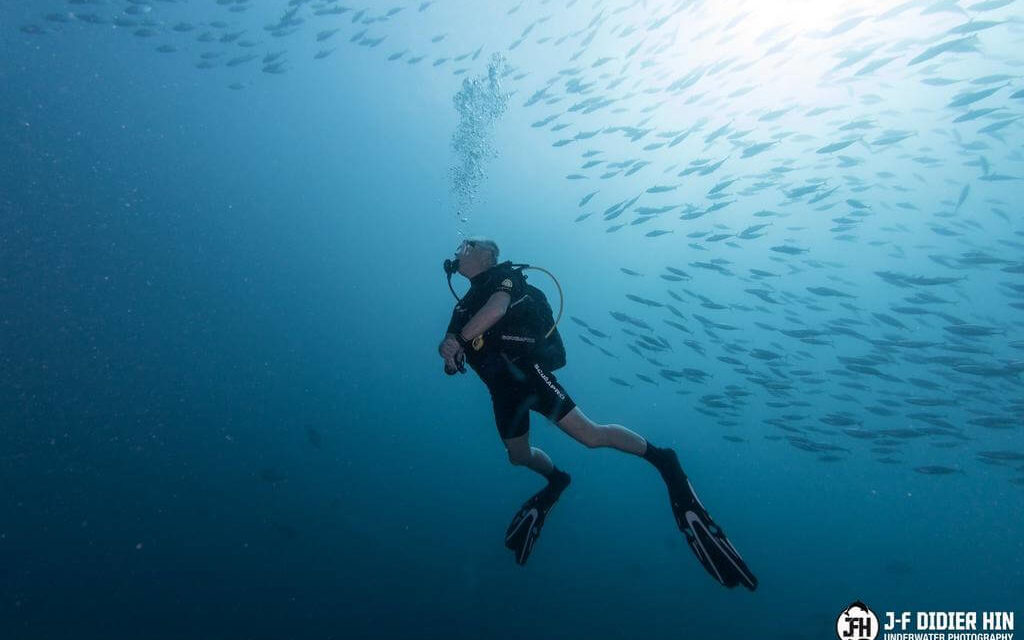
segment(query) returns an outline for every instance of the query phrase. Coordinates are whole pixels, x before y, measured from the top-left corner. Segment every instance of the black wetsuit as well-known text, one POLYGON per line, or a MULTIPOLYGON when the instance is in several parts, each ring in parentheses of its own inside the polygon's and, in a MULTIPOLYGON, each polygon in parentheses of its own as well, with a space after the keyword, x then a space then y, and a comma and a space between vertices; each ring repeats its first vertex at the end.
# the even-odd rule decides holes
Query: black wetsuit
MULTIPOLYGON (((507 314, 483 335, 483 343, 478 350, 471 345, 466 347, 466 360, 487 386, 491 396, 498 432, 504 440, 525 435, 529 428, 529 411, 534 410, 556 423, 577 406, 551 373, 527 353, 516 353, 503 347, 502 334, 512 328, 507 324, 513 314, 507 314)), ((526 281, 507 261, 471 278, 471 288, 454 309, 447 332, 457 334, 482 307, 494 293, 501 291, 509 293, 513 305, 526 294, 526 281)))

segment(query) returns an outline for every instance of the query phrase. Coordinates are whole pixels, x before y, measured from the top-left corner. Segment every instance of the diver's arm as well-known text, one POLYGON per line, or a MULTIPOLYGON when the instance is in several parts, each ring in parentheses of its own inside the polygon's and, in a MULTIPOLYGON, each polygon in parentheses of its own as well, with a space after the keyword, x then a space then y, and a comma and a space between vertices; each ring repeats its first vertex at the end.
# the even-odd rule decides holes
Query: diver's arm
POLYGON ((469 343, 475 338, 488 330, 493 326, 504 316, 511 302, 511 297, 507 292, 500 291, 493 293, 484 305, 466 324, 461 331, 461 338, 469 343))
POLYGON ((462 348, 458 343, 456 337, 458 331, 459 321, 459 306, 453 312, 445 334, 440 343, 438 349, 439 355, 447 361, 454 357, 462 348))

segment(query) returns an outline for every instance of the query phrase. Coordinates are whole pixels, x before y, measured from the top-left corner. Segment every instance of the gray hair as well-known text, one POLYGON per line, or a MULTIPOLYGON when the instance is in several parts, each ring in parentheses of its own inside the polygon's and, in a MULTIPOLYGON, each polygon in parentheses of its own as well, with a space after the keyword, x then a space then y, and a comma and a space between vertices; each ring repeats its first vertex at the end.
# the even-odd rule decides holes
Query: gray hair
POLYGON ((493 264, 497 264, 498 258, 500 254, 499 248, 495 241, 482 236, 476 236, 465 239, 468 241, 474 242, 476 246, 484 249, 490 253, 492 257, 493 264))

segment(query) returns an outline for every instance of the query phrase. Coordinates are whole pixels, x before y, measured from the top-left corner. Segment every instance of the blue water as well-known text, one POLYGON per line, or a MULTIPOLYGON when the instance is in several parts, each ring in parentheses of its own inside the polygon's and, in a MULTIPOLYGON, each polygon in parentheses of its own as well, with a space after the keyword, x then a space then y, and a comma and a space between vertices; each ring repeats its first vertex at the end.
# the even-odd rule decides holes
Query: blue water
MULTIPOLYGON (((1020 514, 1024 505, 1024 281, 1022 51, 1024 6, 1017 2, 804 3, 576 2, 396 2, 317 16, 338 2, 44 2, 0 4, 0 489, 0 638, 831 638, 839 612, 859 598, 877 611, 1014 610, 1024 599, 1020 514), (561 329, 570 362, 558 379, 594 421, 621 423, 678 454, 702 499, 761 580, 757 592, 724 590, 704 573, 675 527, 661 480, 645 461, 608 449, 588 450, 535 415, 531 439, 574 477, 524 569, 501 545, 507 520, 543 479, 507 462, 484 386, 471 375, 447 378, 435 353, 453 305, 440 265, 466 234, 494 237, 506 258, 551 269, 566 293, 561 329), (671 347, 646 351, 637 335, 662 336, 671 347), (618 321, 608 312, 625 313, 651 329, 618 321)), ((536 271, 530 278, 558 304, 554 284, 536 271)))

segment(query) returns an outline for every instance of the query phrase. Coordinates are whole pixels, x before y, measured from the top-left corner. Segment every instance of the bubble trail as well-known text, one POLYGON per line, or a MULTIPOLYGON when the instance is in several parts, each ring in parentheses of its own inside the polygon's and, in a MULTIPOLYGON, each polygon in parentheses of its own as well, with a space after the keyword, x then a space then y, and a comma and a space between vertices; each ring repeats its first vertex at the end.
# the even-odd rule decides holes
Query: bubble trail
POLYGON ((480 186, 486 176, 485 167, 487 160, 498 156, 492 141, 494 125, 507 109, 510 94, 503 91, 500 80, 505 74, 507 62, 501 54, 496 53, 490 58, 486 75, 463 79, 462 89, 454 95, 453 102, 459 115, 459 121, 452 138, 452 147, 456 155, 450 171, 451 192, 455 200, 457 217, 463 222, 468 222, 467 215, 472 206, 480 186))

